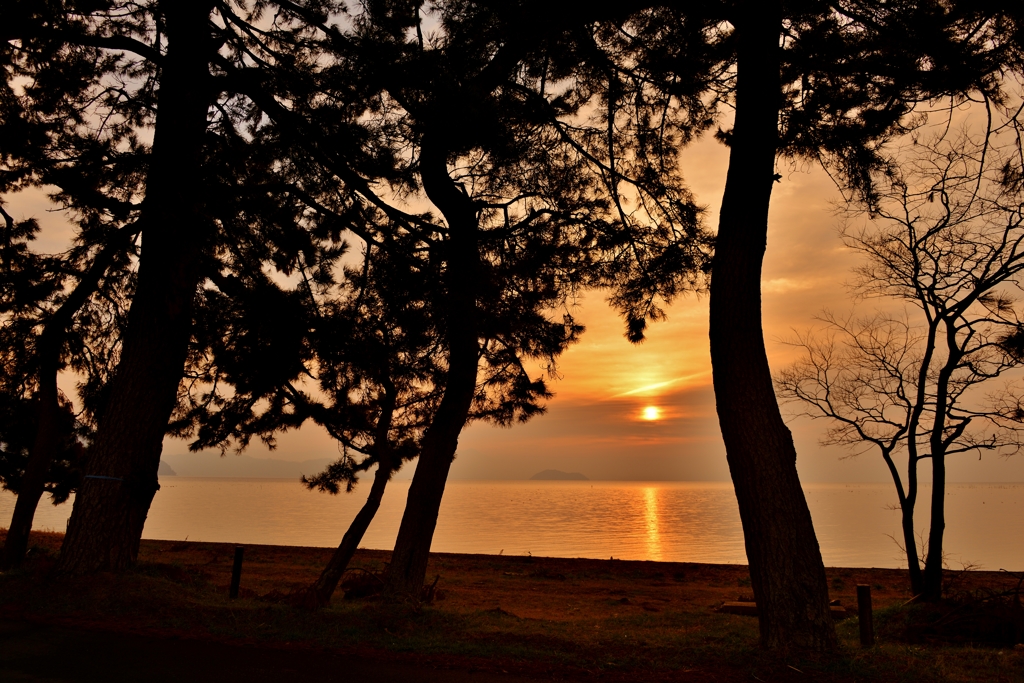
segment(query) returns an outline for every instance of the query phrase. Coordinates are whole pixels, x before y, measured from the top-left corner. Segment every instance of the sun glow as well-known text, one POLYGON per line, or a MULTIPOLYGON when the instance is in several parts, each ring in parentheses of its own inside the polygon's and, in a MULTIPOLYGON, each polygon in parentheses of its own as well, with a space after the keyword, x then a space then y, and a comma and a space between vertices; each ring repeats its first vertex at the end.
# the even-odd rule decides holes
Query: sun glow
POLYGON ((654 421, 659 419, 661 415, 661 409, 657 407, 653 406, 646 406, 642 411, 642 419, 649 421, 654 421))

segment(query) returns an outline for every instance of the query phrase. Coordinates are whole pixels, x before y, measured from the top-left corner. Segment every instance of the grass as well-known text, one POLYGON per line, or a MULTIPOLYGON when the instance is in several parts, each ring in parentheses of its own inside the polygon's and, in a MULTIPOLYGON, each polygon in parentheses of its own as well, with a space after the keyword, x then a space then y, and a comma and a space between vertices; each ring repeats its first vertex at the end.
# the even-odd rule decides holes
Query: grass
MULTIPOLYGON (((313 581, 331 553, 326 549, 248 546, 240 600, 227 599, 233 545, 144 541, 137 568, 125 574, 56 581, 49 576, 60 541, 58 534, 34 534, 35 548, 24 568, 0 576, 0 613, 13 617, 123 631, 270 646, 359 651, 453 667, 573 678, 599 675, 608 680, 679 680, 690 674, 698 680, 827 681, 1024 681, 1024 650, 971 644, 910 643, 900 640, 900 624, 921 609, 898 607, 909 598, 902 571, 830 568, 828 577, 833 597, 854 606, 856 584, 873 585, 879 645, 869 650, 859 649, 856 617, 837 623, 844 650, 834 657, 796 655, 783 659, 757 649, 757 620, 714 611, 724 601, 750 595, 748 570, 744 566, 440 554, 431 557, 429 581, 440 575, 438 598, 432 605, 389 604, 376 599, 344 600, 338 595, 328 608, 312 614, 272 598, 313 581)), ((998 590, 1009 578, 992 572, 973 572, 966 578, 977 589, 998 590)), ((384 567, 388 553, 367 550, 358 552, 353 565, 375 571, 384 567)))

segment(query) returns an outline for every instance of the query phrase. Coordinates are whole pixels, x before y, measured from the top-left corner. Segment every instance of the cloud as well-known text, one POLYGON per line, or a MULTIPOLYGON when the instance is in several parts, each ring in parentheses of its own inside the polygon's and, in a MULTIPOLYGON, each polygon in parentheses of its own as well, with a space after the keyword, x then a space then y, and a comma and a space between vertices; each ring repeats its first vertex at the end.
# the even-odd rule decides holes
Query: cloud
POLYGON ((710 370, 699 372, 644 386, 615 395, 611 398, 619 398, 629 396, 657 396, 663 393, 668 388, 681 384, 702 384, 706 382, 710 377, 710 370))
POLYGON ((809 289, 815 285, 815 280, 797 280, 789 278, 777 278, 761 282, 762 289, 762 293, 777 294, 781 294, 796 291, 800 291, 809 289))

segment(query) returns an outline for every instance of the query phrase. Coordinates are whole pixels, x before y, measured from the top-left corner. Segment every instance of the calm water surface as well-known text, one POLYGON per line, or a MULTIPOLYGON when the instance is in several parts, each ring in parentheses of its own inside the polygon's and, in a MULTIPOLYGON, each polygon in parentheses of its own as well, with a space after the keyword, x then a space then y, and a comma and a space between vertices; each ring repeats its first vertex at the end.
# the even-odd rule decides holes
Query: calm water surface
MULTIPOLYGON (((563 482, 455 481, 448 484, 432 549, 438 552, 528 554, 551 556, 735 563, 746 563, 737 507, 731 484, 697 482, 563 482)), ((145 538, 313 546, 335 546, 368 493, 368 485, 339 496, 310 492, 293 480, 166 477, 156 497, 145 530, 145 538)), ((807 484, 805 489, 826 566, 905 567, 893 536, 899 536, 899 517, 891 487, 883 484, 807 484)), ((947 547, 949 565, 957 569, 965 562, 988 569, 1024 570, 1024 484, 954 484, 947 490, 947 547)), ((391 548, 396 537, 409 482, 393 482, 362 544, 369 548, 391 548)), ((44 502, 36 516, 36 528, 64 530, 71 505, 55 507, 44 502)), ((0 495, 0 523, 5 525, 13 511, 14 495, 3 491, 0 495)), ((922 508, 919 528, 925 528, 927 513, 922 508)))

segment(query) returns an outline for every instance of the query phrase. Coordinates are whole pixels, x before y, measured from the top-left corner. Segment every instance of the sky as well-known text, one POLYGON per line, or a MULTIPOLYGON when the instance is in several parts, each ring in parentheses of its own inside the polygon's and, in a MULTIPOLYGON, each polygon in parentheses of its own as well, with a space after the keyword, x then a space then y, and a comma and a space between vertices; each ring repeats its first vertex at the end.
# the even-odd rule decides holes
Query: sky
MULTIPOLYGON (((621 322, 596 292, 584 302, 579 315, 588 328, 580 343, 563 356, 548 413, 528 424, 505 430, 477 424, 463 432, 452 478, 524 478, 546 467, 583 473, 594 479, 649 480, 729 480, 728 468, 715 410, 708 337, 708 299, 694 296, 676 301, 668 310, 668 321, 652 324, 646 342, 637 346, 625 341, 621 322), (658 420, 644 420, 647 407, 658 410, 658 420)), ((780 169, 783 177, 773 191, 762 283, 763 327, 769 362, 774 372, 794 362, 801 354, 787 341, 812 327, 823 310, 848 311, 855 305, 848 284, 861 256, 844 246, 839 235, 841 193, 821 168, 808 164, 780 169)), ((794 417, 795 407, 782 410, 796 439, 800 477, 807 482, 889 482, 889 474, 880 456, 871 452, 852 458, 849 450, 819 445, 826 422, 794 417)), ((708 224, 715 227, 726 175, 728 150, 714 139, 704 139, 683 154, 683 168, 690 187, 707 212, 708 224)), ((1012 458, 965 456, 948 462, 950 481, 1024 481, 1024 454, 1012 458)), ((869 309, 872 304, 858 303, 858 310, 869 309)))
MULTIPOLYGON (((546 414, 507 430, 477 423, 464 430, 451 474, 452 479, 525 479, 544 468, 583 473, 591 479, 725 481, 730 477, 715 412, 708 340, 708 298, 691 296, 677 300, 667 309, 668 320, 650 325, 647 341, 635 346, 624 339, 622 322, 606 303, 601 292, 589 292, 574 313, 588 327, 580 342, 561 357, 546 414)), ((796 360, 798 352, 785 341, 808 329, 823 310, 849 311, 854 303, 846 285, 860 257, 842 245, 838 235, 838 190, 820 168, 808 165, 782 168, 782 180, 774 187, 762 283, 763 323, 769 362, 774 372, 796 360)), ((800 476, 806 482, 886 482, 889 476, 879 456, 871 452, 853 458, 845 449, 818 445, 826 423, 790 417, 794 410, 783 407, 796 441, 800 476)), ((699 203, 706 207, 708 225, 715 226, 726 173, 727 149, 709 137, 685 151, 682 163, 687 180, 699 203)), ((255 444, 246 454, 253 457, 298 461, 337 456, 337 446, 324 432, 312 426, 281 436, 274 452, 255 444)), ((965 455, 949 461, 949 480, 987 482, 1024 481, 1024 454, 1007 458, 965 455)), ((54 252, 70 237, 70 229, 59 212, 54 212, 42 193, 35 192, 7 198, 7 210, 17 218, 35 216, 43 223, 39 249, 54 252)), ((186 453, 186 442, 167 438, 164 454, 186 453)), ((408 465, 398 478, 411 478, 414 467, 408 465)))

